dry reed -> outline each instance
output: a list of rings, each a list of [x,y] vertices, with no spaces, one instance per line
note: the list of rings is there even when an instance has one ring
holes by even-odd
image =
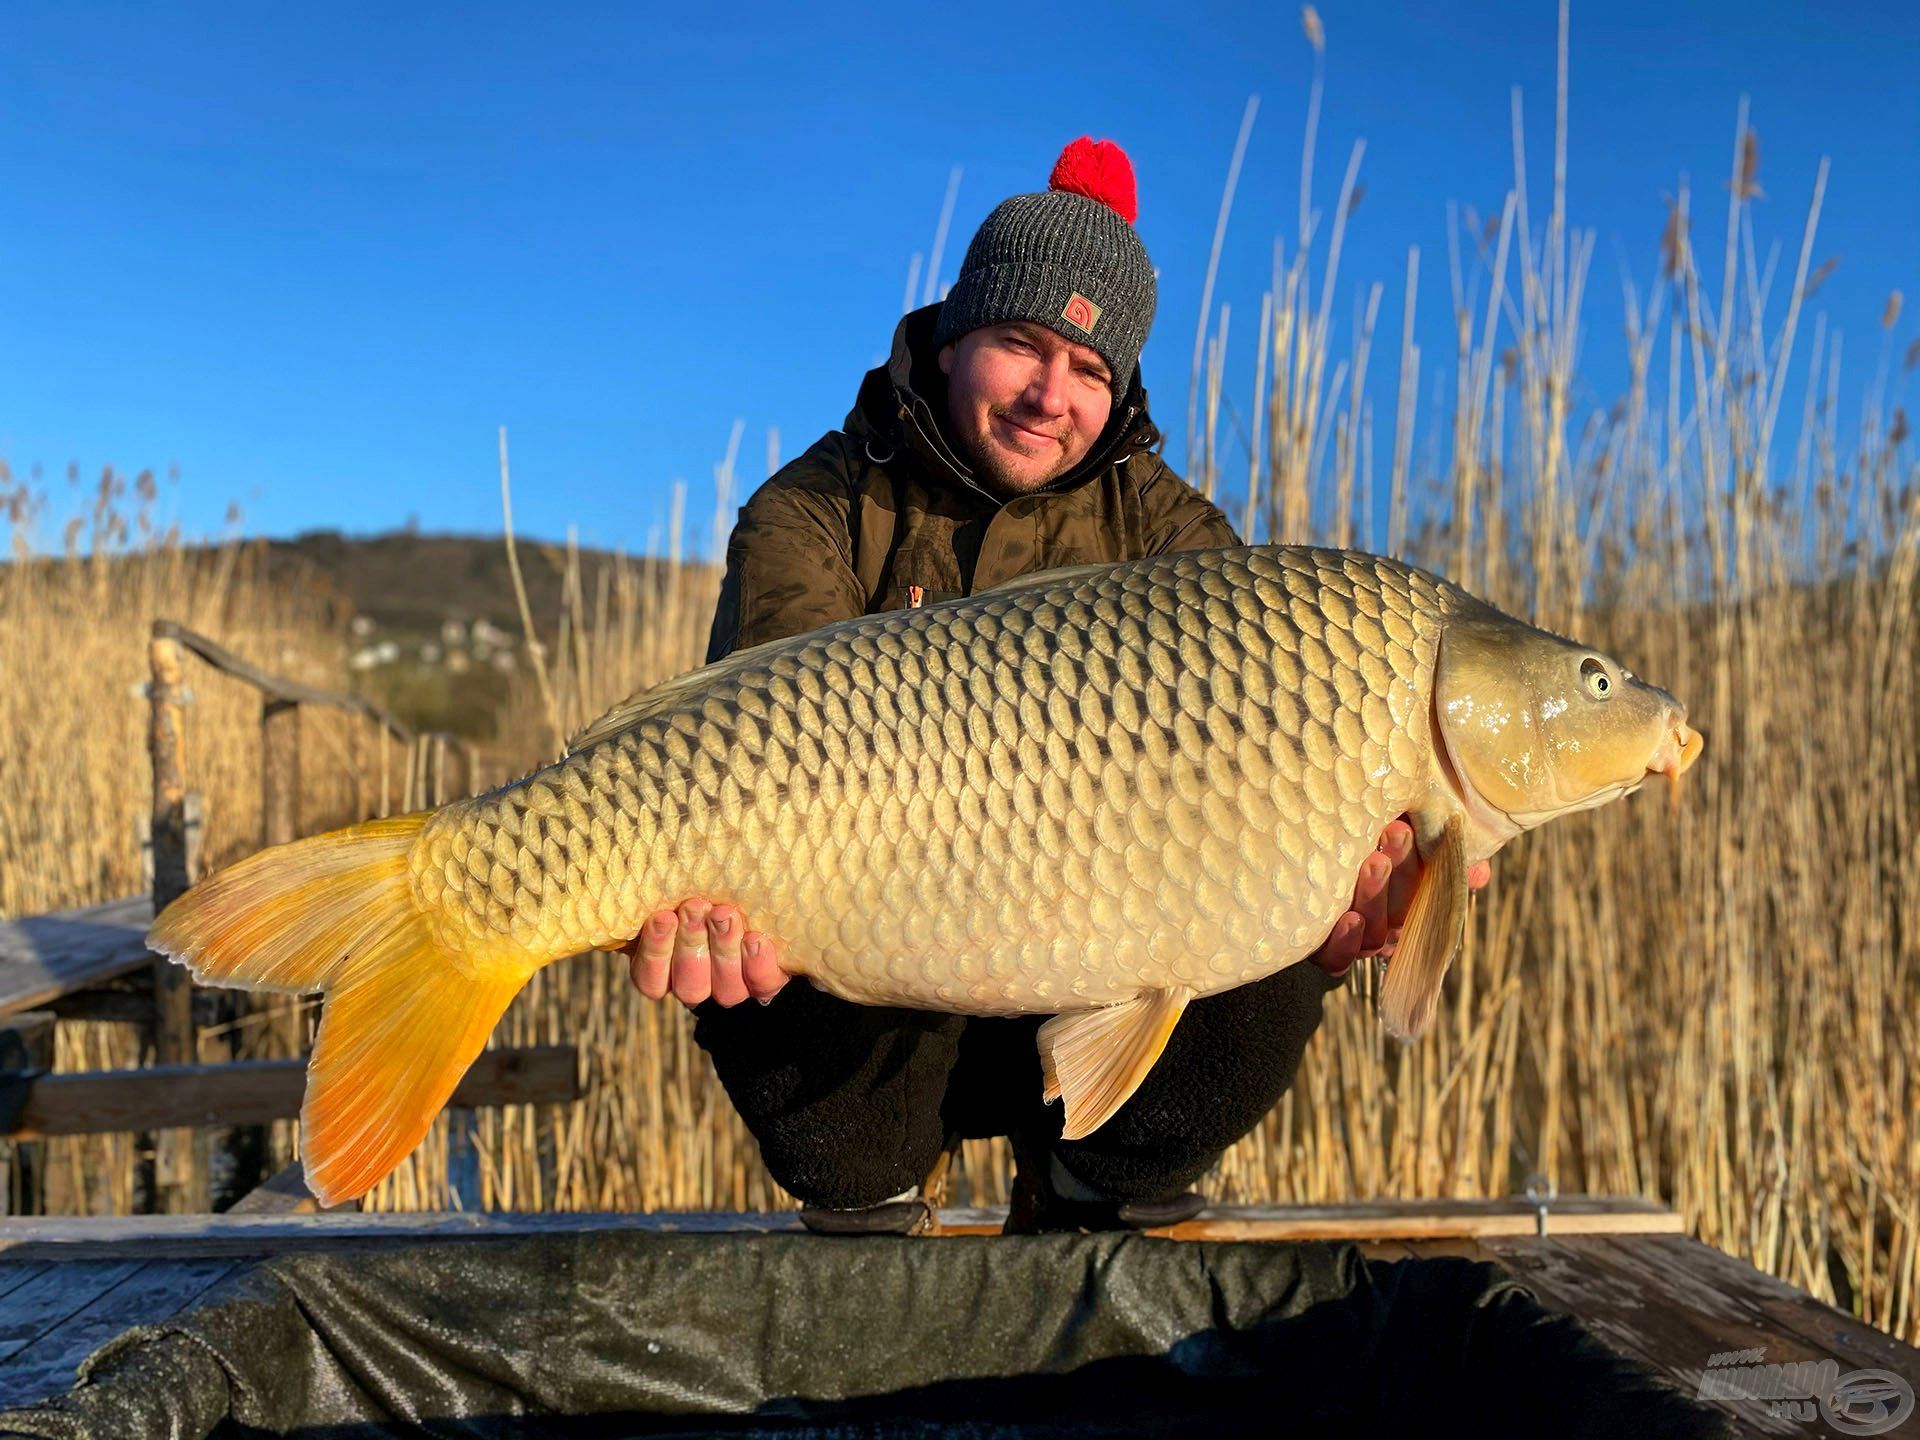
[[[107,469],[87,488],[68,475],[79,505],[48,554],[37,542],[55,501],[47,485],[0,469],[0,509],[10,524],[10,563],[0,564],[0,802],[0,917],[34,914],[126,896],[146,888],[140,835],[152,801],[146,763],[146,638],[152,619],[171,618],[213,635],[271,671],[315,683],[340,685],[345,649],[342,614],[319,593],[267,582],[262,549],[239,541],[193,546],[155,522],[167,481]],[[188,721],[190,785],[202,796],[205,863],[216,868],[256,849],[260,838],[259,699],[256,691],[196,669]],[[311,824],[350,819],[358,792],[365,810],[380,807],[381,751],[367,726],[322,713],[304,715],[304,815]],[[54,1139],[46,1147],[47,1204],[63,1209],[124,1211],[132,1202],[131,1137]],[[141,1059],[135,1031],[117,1023],[68,1022],[58,1027],[55,1061],[61,1070],[121,1068]],[[262,1056],[286,1051],[276,1012],[260,1011],[243,1023],[242,1049]],[[397,753],[386,758],[391,799],[401,799],[405,762]],[[228,1053],[226,1033],[203,1034],[206,1058]],[[284,1127],[277,1143],[284,1154],[292,1133]]]

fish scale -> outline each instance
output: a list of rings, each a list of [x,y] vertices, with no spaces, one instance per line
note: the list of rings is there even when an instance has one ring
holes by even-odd
[[[571,755],[514,786],[437,811],[407,858],[418,899],[450,946],[534,964],[625,941],[656,910],[692,894],[735,903],[781,946],[784,966],[847,999],[991,1014],[1109,1003],[1176,985],[1206,994],[1265,975],[1312,952],[1347,905],[1356,872],[1386,823],[1423,797],[1431,781],[1428,697],[1439,628],[1450,610],[1479,603],[1424,572],[1377,557],[1300,546],[1187,553],[1034,577],[964,600],[859,618],[740,654],[616,709],[578,740]]]

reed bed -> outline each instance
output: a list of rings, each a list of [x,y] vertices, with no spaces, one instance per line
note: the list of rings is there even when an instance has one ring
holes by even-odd
[[[1272,538],[1380,545],[1442,571],[1508,609],[1609,648],[1686,699],[1709,740],[1707,760],[1674,813],[1647,797],[1551,826],[1501,858],[1435,1035],[1402,1050],[1370,1018],[1368,973],[1332,1011],[1294,1091],[1219,1170],[1222,1194],[1321,1201],[1347,1196],[1511,1193],[1536,1172],[1565,1190],[1644,1194],[1674,1204],[1697,1235],[1911,1339],[1916,1336],[1915,1000],[1920,998],[1920,875],[1912,834],[1920,787],[1920,702],[1916,696],[1920,481],[1898,392],[1920,346],[1899,347],[1897,291],[1879,315],[1863,386],[1843,390],[1839,336],[1807,313],[1827,167],[1821,166],[1784,264],[1755,241],[1756,140],[1743,104],[1735,124],[1714,280],[1695,249],[1689,191],[1681,185],[1643,291],[1626,281],[1620,305],[1632,362],[1629,392],[1606,410],[1573,406],[1592,243],[1564,215],[1564,11],[1560,124],[1545,226],[1530,210],[1516,102],[1516,181],[1497,220],[1462,219],[1453,239],[1451,406],[1423,428],[1415,411],[1422,357],[1407,344],[1381,505],[1373,504],[1371,421],[1361,384],[1380,287],[1362,303],[1349,357],[1327,356],[1327,295],[1356,178],[1350,164],[1336,203],[1318,310],[1307,303],[1315,219],[1305,213],[1294,256],[1265,300],[1265,454],[1254,461],[1245,509]],[[1418,301],[1416,252],[1400,298],[1409,317]],[[1442,465],[1410,460],[1420,439]]]
[[[147,890],[142,841],[152,802],[147,746],[148,632],[154,619],[181,621],[273,673],[346,691],[347,613],[342,598],[269,577],[264,547],[236,537],[199,544],[155,520],[172,479],[105,468],[91,482],[70,471],[63,489],[36,476],[16,476],[0,461],[0,513],[8,527],[8,559],[0,565],[0,826],[0,917],[30,915],[91,904]],[[258,848],[261,834],[260,697],[255,690],[190,661],[187,721],[187,781],[201,801],[203,867],[216,869]],[[310,706],[301,715],[303,822],[315,830],[419,803],[424,766],[364,718]],[[133,1137],[118,1135],[45,1141],[41,1203],[53,1211],[124,1213],[133,1207]],[[311,1035],[309,1007],[277,999],[255,1005],[237,1021],[201,1030],[203,1059],[297,1056]],[[129,1025],[73,1021],[56,1030],[55,1064],[62,1071],[126,1068],[149,1060]],[[271,1136],[271,1157],[283,1162],[293,1154],[295,1127],[283,1123]],[[19,1207],[18,1168],[8,1165],[6,1203]],[[43,533],[58,509],[67,512],[55,538]]]
[[[1370,284],[1337,340],[1338,254],[1360,185],[1357,147],[1327,212],[1312,205],[1319,80],[1311,93],[1298,234],[1278,245],[1242,376],[1210,272],[1189,421],[1193,476],[1253,537],[1354,545],[1405,555],[1546,626],[1592,640],[1686,699],[1709,744],[1676,810],[1650,795],[1554,824],[1499,856],[1433,1033],[1411,1047],[1389,1042],[1372,1015],[1373,965],[1333,997],[1292,1092],[1207,1182],[1222,1200],[1328,1202],[1366,1196],[1501,1196],[1540,1174],[1561,1190],[1645,1195],[1677,1207],[1693,1233],[1911,1341],[1920,1341],[1920,1034],[1920,685],[1920,481],[1900,396],[1920,346],[1906,341],[1896,294],[1844,372],[1840,333],[1812,311],[1824,166],[1784,251],[1756,240],[1757,144],[1743,107],[1732,134],[1723,235],[1699,252],[1691,192],[1681,185],[1641,278],[1604,303],[1590,291],[1593,235],[1573,229],[1565,208],[1565,11],[1552,187],[1543,207],[1529,195],[1516,102],[1514,183],[1497,216],[1450,213],[1446,293],[1436,302],[1414,250],[1395,294]],[[445,1122],[371,1201],[380,1206],[651,1209],[785,1205],[696,1048],[682,1010],[639,1000],[615,960],[551,966],[513,1005],[495,1043],[578,1042],[591,1089],[577,1106],[511,1108],[470,1119],[478,1185],[450,1177]],[[224,580],[162,555],[169,590],[61,601],[52,569],[1,578],[0,663],[38,665],[31,709],[5,687],[9,740],[0,815],[0,906],[72,904],[134,886],[126,839],[142,784],[120,779],[139,749],[137,633],[158,605],[272,658],[274,645],[326,650],[323,626],[242,592],[242,562]],[[521,770],[553,757],[567,734],[613,701],[700,662],[718,575],[683,553],[685,490],[646,556],[589,570],[567,549],[568,609],[558,629],[524,618],[539,664],[523,668],[505,727]],[[210,694],[195,735],[222,779],[212,811],[244,835],[254,717],[218,717]],[[1591,325],[1623,325],[1632,362],[1628,392],[1607,404],[1585,402],[1575,361]],[[1001,1199],[1009,1166],[1000,1142],[969,1142],[951,1176],[956,1198]],[[1371,379],[1373,331],[1386,304],[1408,322],[1392,375]],[[1435,364],[1413,342],[1414,316],[1446,304],[1456,344]],[[730,519],[739,430],[715,476],[714,548]],[[77,697],[72,675],[112,673]]]

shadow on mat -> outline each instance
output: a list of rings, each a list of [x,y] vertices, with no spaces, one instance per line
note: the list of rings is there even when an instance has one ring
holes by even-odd
[[[1460,1353],[1456,1337],[1436,1336],[1430,1351],[1393,1359],[1359,1345],[1349,1364],[1330,1363],[1321,1343],[1296,1343],[1330,1323],[1337,1333],[1351,1322],[1336,1300],[1269,1324],[1194,1334],[1160,1355],[1115,1356],[1060,1373],[954,1379],[846,1399],[776,1397],[745,1414],[630,1412],[584,1416],[488,1415],[397,1423],[326,1425],[281,1432],[222,1427],[220,1436],[251,1440],[285,1432],[299,1440],[381,1440],[401,1436],[458,1436],[465,1440],[593,1440],[717,1436],[797,1440],[931,1436],[1110,1437],[1157,1436],[1234,1440],[1240,1437],[1474,1436],[1481,1440],[1503,1437],[1720,1437],[1732,1434],[1723,1420],[1598,1345],[1580,1326],[1517,1295],[1481,1311],[1469,1355]]]

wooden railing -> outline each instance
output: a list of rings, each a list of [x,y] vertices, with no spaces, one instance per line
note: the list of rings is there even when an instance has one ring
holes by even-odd
[[[278,1205],[292,1186],[284,1172],[264,1187],[266,1123],[298,1114],[305,1064],[299,1060],[242,1059],[242,1020],[252,1004],[246,992],[217,989],[196,993],[190,972],[156,955],[152,969],[152,1007],[136,1006],[154,1064],[138,1069],[61,1076],[45,1073],[51,1050],[39,1031],[21,1031],[22,1058],[0,1057],[0,1138],[16,1140],[128,1130],[141,1136],[133,1204],[149,1212],[204,1212],[232,1204],[261,1186],[261,1197]],[[155,620],[150,645],[148,751],[155,783],[151,838],[155,915],[199,879],[198,812],[186,766],[186,656],[256,689],[261,697],[261,848],[300,838],[300,708],[327,707],[364,716],[408,753],[398,807],[408,811],[470,793],[480,779],[475,745],[456,735],[417,733],[370,701],[275,676],[174,620]],[[571,1045],[487,1051],[452,1098],[458,1108],[578,1099],[578,1063]],[[218,1025],[231,1052],[222,1064],[200,1064],[200,1024]]]

